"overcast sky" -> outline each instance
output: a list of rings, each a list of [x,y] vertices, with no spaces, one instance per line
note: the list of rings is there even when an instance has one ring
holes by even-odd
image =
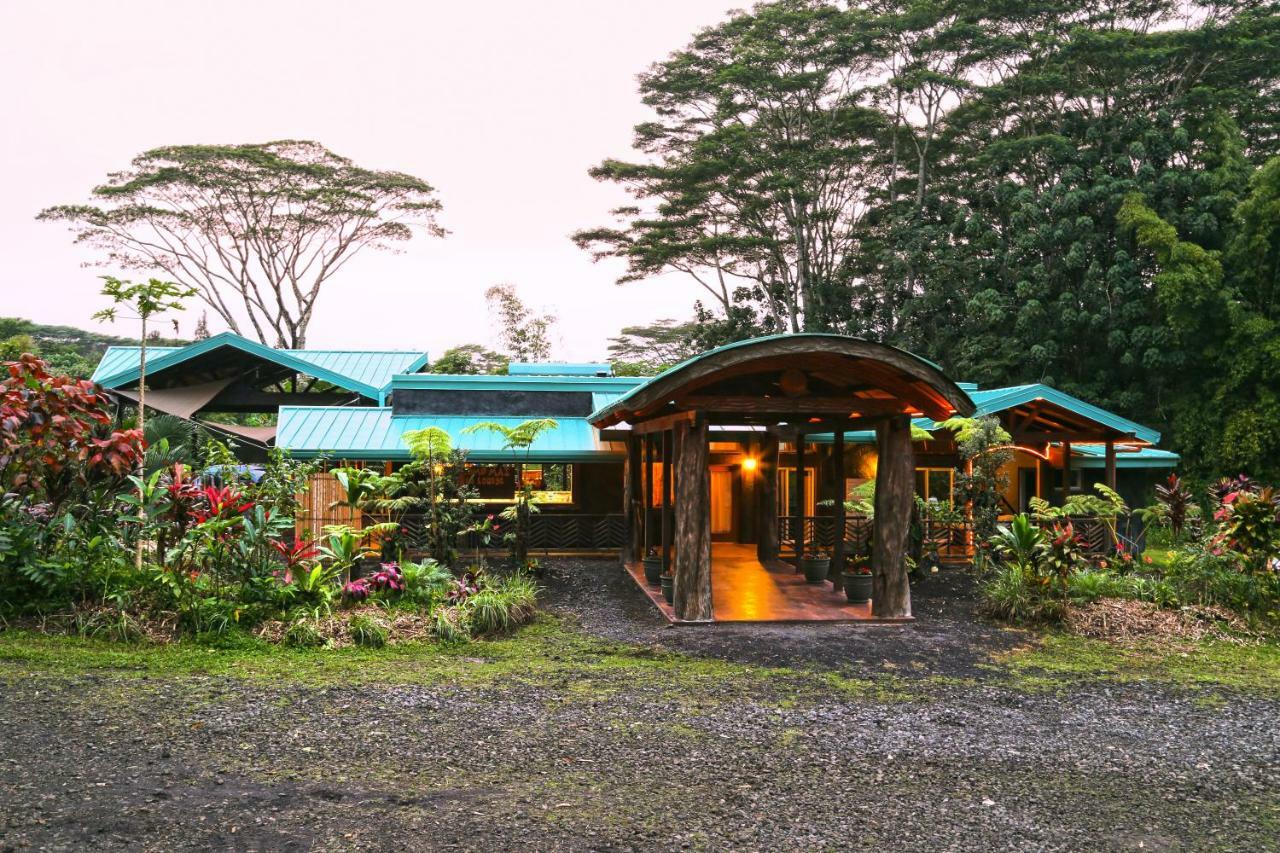
[[[705,0],[490,2],[228,2],[210,3],[0,0],[0,156],[9,176],[0,195],[0,252],[4,276],[0,315],[23,316],[38,322],[93,326],[88,316],[102,306],[96,274],[124,271],[85,269],[90,252],[74,246],[63,224],[35,222],[35,213],[50,204],[86,201],[91,188],[143,150],[166,144],[260,142],[282,138],[314,139],[363,166],[409,172],[437,186],[444,208],[440,222],[453,233],[444,240],[416,237],[401,255],[367,251],[326,285],[307,339],[309,347],[380,347],[424,349],[436,355],[454,343],[493,341],[482,293],[491,283],[513,282],[528,302],[559,317],[554,357],[582,361],[604,357],[606,339],[623,325],[690,314],[695,286],[677,276],[616,287],[617,262],[594,263],[567,238],[574,229],[605,223],[608,210],[624,198],[618,188],[595,183],[585,172],[602,157],[628,155],[633,124],[649,116],[637,96],[636,75],[742,4]]]

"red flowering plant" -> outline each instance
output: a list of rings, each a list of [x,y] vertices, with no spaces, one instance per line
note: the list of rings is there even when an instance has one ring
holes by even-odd
[[[405,587],[404,578],[399,565],[395,563],[382,563],[379,570],[368,578],[368,586],[375,592],[399,593],[404,591]]]
[[[269,545],[278,553],[284,564],[283,575],[277,574],[285,585],[293,583],[293,573],[320,555],[317,548],[311,541],[301,540],[290,543],[280,540],[272,540]]]
[[[110,430],[111,417],[108,399],[90,381],[49,374],[45,362],[27,353],[20,360],[4,365],[8,376],[0,382],[0,479],[6,491],[35,502],[49,502],[55,515],[70,498],[80,496],[100,482],[118,484],[139,467],[145,447],[141,430]]]
[[[1246,571],[1253,573],[1276,570],[1280,563],[1280,495],[1272,488],[1230,492],[1223,496],[1221,505],[1214,515],[1219,530],[1210,541],[1210,552],[1220,556],[1229,551],[1239,556]]]

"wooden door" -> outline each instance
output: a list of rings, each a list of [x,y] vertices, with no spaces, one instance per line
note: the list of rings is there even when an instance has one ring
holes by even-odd
[[[730,540],[734,537],[733,474],[729,467],[713,466],[710,470],[710,526],[713,539],[720,540]]]

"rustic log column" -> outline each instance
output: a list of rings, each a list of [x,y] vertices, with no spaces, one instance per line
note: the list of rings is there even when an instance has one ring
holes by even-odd
[[[653,544],[651,517],[654,500],[653,483],[654,449],[654,443],[652,435],[647,434],[643,437],[644,459],[643,508],[642,513],[643,556],[649,556],[649,549]]]
[[[677,618],[688,621],[710,621],[712,616],[709,446],[707,423],[699,419],[692,423],[682,421],[676,425],[676,481],[677,491],[675,503],[676,526],[676,562],[673,607]]]
[[[844,433],[843,429],[837,429],[834,434],[833,455],[833,466],[835,474],[833,521],[835,533],[829,577],[836,586],[837,592],[841,587],[841,574],[845,566],[845,533],[846,519],[845,500]]]
[[[1107,440],[1105,446],[1105,471],[1106,485],[1113,490],[1117,488],[1116,459],[1116,449],[1114,440]]]
[[[1071,443],[1065,440],[1062,445],[1063,454],[1062,475],[1061,498],[1062,503],[1064,506],[1070,495],[1071,481]]]
[[[797,507],[793,520],[793,529],[792,534],[796,550],[796,571],[800,570],[799,560],[804,554],[806,549],[804,485],[805,475],[805,437],[803,433],[797,431],[795,441],[795,461],[796,465],[794,481],[797,501]]]
[[[625,566],[630,563],[638,562],[642,554],[642,535],[640,523],[641,495],[641,456],[640,439],[634,435],[629,435],[626,440],[627,456],[624,463],[623,496],[622,508],[624,520],[624,543],[620,553],[620,561]]]
[[[905,564],[913,500],[914,480],[914,454],[908,416],[899,415],[877,427],[878,461],[874,506],[872,615],[880,618],[911,617],[910,587]]]
[[[665,574],[671,567],[671,551],[674,531],[671,516],[673,468],[672,461],[673,454],[671,430],[663,430],[662,435],[662,479],[661,532],[662,570]]]
[[[761,440],[757,468],[758,477],[757,500],[757,527],[758,531],[757,558],[763,564],[767,565],[777,560],[779,556],[779,541],[777,495],[777,481],[779,446],[777,435],[771,432],[764,434]]]

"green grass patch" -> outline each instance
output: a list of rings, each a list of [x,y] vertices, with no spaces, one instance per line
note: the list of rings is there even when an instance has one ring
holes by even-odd
[[[996,661],[1010,676],[1014,686],[1024,689],[1056,689],[1087,681],[1154,681],[1192,688],[1219,688],[1268,695],[1280,695],[1280,643],[1240,644],[1219,640],[1202,641],[1188,650],[1157,644],[1122,646],[1064,633],[1050,633],[1034,644],[997,657]]]

